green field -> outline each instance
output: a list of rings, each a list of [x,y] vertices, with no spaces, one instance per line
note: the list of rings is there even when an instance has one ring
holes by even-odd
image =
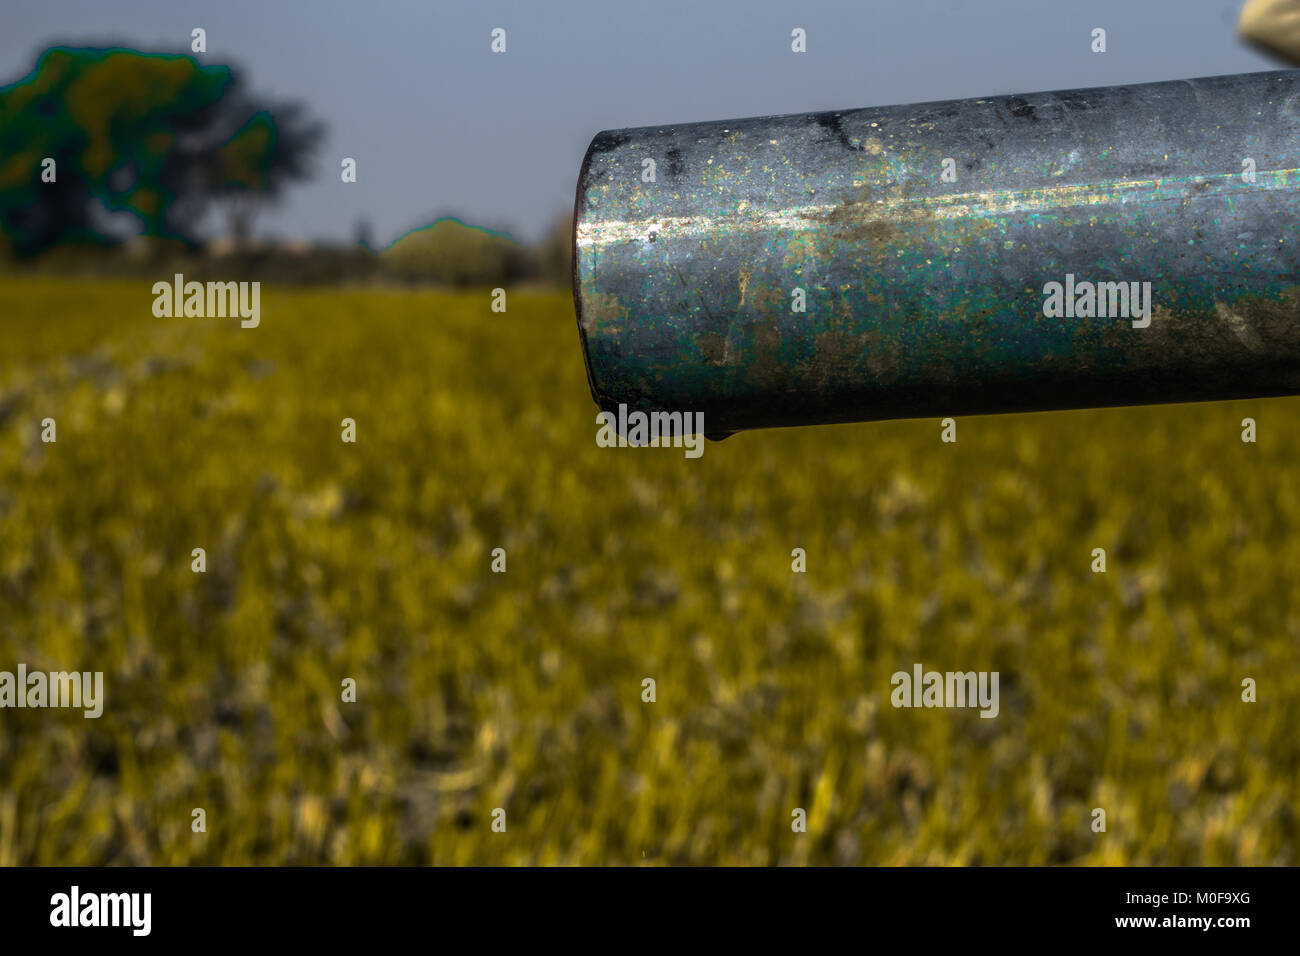
[[[103,670],[106,702],[98,721],[67,710],[0,709],[0,864],[478,863],[1300,864],[1300,482],[1300,399],[958,419],[958,443],[942,444],[936,420],[740,433],[691,460],[674,448],[601,449],[568,295],[512,292],[506,314],[491,313],[489,292],[263,289],[260,328],[243,330],[235,320],[154,318],[149,280],[106,283],[0,279],[0,669]],[[920,662],[929,670],[999,670],[1002,713],[892,708],[890,675]],[[1258,444],[1239,440],[1244,416],[1258,420]],[[807,574],[791,573],[791,549],[807,550]],[[1094,547],[1107,549],[1107,573],[1090,572]],[[190,571],[194,547],[207,549],[207,573]],[[1258,702],[1241,702],[1243,678],[1258,681]],[[807,810],[807,833],[791,832],[792,809]],[[356,420],[356,444],[340,441],[342,418]],[[57,443],[41,442],[43,418],[57,420]],[[495,547],[507,549],[507,573],[490,571]],[[206,810],[207,832],[191,832],[192,809]],[[340,700],[345,677],[357,681],[357,702]],[[657,701],[641,701],[644,677],[657,681]],[[1092,832],[1095,807],[1107,811],[1107,832]],[[506,832],[490,829],[496,807],[506,809]]]

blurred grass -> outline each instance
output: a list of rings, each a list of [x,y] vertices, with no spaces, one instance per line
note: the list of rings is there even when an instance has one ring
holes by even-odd
[[[600,449],[568,296],[512,293],[507,314],[491,314],[489,293],[263,289],[261,328],[243,331],[234,320],[153,318],[150,284],[5,279],[0,300],[0,668],[104,670],[106,705],[97,722],[68,711],[0,710],[0,864],[162,863],[909,863],[1300,864],[1300,621],[1294,601],[1300,554],[1296,399],[959,419],[957,445],[941,444],[936,420],[742,433],[688,461],[679,449]],[[889,675],[916,662],[937,670],[999,669],[1002,714],[891,708]],[[1107,548],[1109,573],[1090,574],[1091,548]],[[1258,419],[1259,444],[1239,441],[1244,416]],[[492,548],[507,548],[508,573],[489,573]],[[58,419],[57,444],[39,442],[43,417]],[[341,418],[357,420],[358,444],[340,442]],[[1240,681],[1258,680],[1259,703],[1240,702]],[[207,548],[207,574],[189,571],[193,547]],[[807,549],[808,574],[791,573],[792,548]],[[357,679],[358,703],[340,702],[342,678]],[[792,808],[808,810],[808,833],[791,833]],[[1108,833],[1091,832],[1091,808],[1106,808]],[[206,808],[208,833],[190,832],[193,807]],[[508,832],[490,832],[492,808],[507,809]],[[658,702],[641,702],[642,678],[656,678]]]

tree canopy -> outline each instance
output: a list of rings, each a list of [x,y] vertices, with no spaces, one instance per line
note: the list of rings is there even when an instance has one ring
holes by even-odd
[[[201,65],[193,56],[143,53],[122,48],[53,47],[42,54],[28,76],[0,89],[0,228],[16,253],[33,253],[66,241],[112,242],[122,237],[106,227],[103,212],[133,214],[143,234],[193,240],[196,223],[214,202],[229,204],[234,232],[246,231],[252,203],[276,198],[289,182],[306,176],[308,158],[323,132],[300,105],[260,101],[246,93],[237,72],[225,65]]]

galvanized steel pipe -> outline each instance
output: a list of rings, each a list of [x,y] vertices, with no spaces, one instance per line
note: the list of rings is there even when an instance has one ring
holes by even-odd
[[[705,432],[716,438],[740,429],[879,419],[1251,397],[1300,393],[1300,70],[1135,85],[603,132],[593,139],[582,166],[575,205],[575,301],[592,394],[600,408],[704,412]],[[1151,307],[1147,323],[1115,315],[1117,286],[1109,286],[1108,315],[1062,314],[1048,302],[1050,282],[1074,288],[1150,282]]]

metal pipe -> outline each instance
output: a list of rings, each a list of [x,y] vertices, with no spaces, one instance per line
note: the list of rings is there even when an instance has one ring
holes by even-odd
[[[594,137],[582,165],[575,206],[574,298],[592,395],[603,410],[702,412],[711,438],[750,428],[883,419],[1267,396],[1300,393],[1300,70],[605,132]]]

